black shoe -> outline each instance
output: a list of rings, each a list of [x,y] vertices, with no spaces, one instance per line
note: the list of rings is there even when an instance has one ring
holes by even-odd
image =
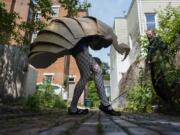
[[[107,114],[114,116],[121,116],[121,113],[117,111],[116,111],[109,106],[111,105],[105,106],[101,104],[99,107],[100,110]]]
[[[74,112],[73,113],[69,107],[68,110],[68,114],[73,115],[84,115],[88,114],[89,110],[87,109],[82,109],[76,108],[78,109]]]

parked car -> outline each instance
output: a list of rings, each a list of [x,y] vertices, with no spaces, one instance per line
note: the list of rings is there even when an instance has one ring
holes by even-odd
[[[55,94],[57,95],[61,95],[62,96],[64,100],[67,100],[67,92],[64,88],[64,87],[58,84],[55,84],[51,83],[52,89],[53,89]],[[40,86],[43,86],[43,83],[37,83],[36,85],[36,89],[38,90],[42,90],[44,89]]]

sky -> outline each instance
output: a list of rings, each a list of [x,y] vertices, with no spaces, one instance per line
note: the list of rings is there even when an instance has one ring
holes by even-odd
[[[113,27],[114,19],[116,17],[121,17],[125,15],[128,11],[130,4],[132,0],[89,0],[87,1],[91,3],[91,7],[89,9],[89,15],[95,17],[112,27]],[[90,50],[90,53],[94,56],[98,57],[104,62],[110,63],[110,59],[108,55],[109,51],[110,51],[110,47],[108,47],[108,48],[97,51]],[[125,14],[124,12],[125,10]]]

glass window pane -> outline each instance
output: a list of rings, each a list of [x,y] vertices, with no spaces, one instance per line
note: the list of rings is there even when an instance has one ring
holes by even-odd
[[[41,17],[42,17],[41,12],[42,11],[38,11],[35,15],[35,21],[40,21]]]
[[[58,17],[59,15],[59,7],[52,7],[53,13],[52,17]]]
[[[146,25],[148,30],[151,29],[155,29],[156,26],[155,21],[155,13],[147,13],[145,14],[146,18]]]
[[[146,16],[147,22],[155,22],[155,15],[153,14],[147,14]]]
[[[52,81],[52,75],[45,75],[44,78],[44,82],[47,83],[51,83]]]

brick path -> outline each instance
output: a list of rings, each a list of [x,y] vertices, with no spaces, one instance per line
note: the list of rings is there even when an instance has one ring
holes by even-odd
[[[91,111],[88,115],[80,116],[71,116],[67,115],[66,111],[62,111],[57,113],[33,115],[26,115],[19,117],[0,117],[0,135],[180,135],[180,117],[167,116],[163,115],[153,114],[152,115],[148,114],[133,114],[123,113],[122,117],[113,116],[109,116],[99,111]]]

